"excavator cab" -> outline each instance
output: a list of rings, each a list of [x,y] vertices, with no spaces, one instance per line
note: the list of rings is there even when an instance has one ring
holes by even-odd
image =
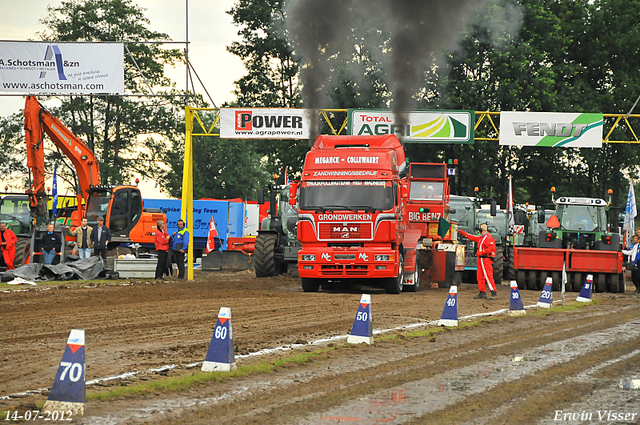
[[[91,188],[87,208],[87,219],[90,226],[97,226],[97,218],[101,216],[105,217],[107,225],[112,232],[113,242],[130,242],[130,236],[138,226],[143,213],[143,203],[140,191],[137,187],[129,186],[100,186]]]

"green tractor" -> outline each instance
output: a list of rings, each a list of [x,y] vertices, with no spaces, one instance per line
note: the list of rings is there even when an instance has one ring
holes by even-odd
[[[296,208],[289,204],[289,185],[284,186],[269,184],[266,189],[269,195],[269,205],[268,216],[262,222],[255,242],[254,255],[254,261],[256,276],[261,277],[273,276],[287,272],[289,264],[297,264],[297,256],[301,246],[297,239],[297,228],[298,214]],[[258,192],[258,204],[265,204],[265,190],[261,188]]]

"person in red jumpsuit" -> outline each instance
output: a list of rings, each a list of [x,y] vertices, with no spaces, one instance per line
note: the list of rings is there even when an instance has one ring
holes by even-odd
[[[17,238],[14,232],[10,229],[6,229],[6,223],[2,222],[4,223],[0,223],[0,250],[4,259],[6,266],[6,270],[14,270],[15,249],[15,245]]]
[[[485,281],[491,292],[491,299],[497,299],[497,290],[493,276],[493,259],[496,255],[496,247],[494,238],[488,232],[486,223],[480,224],[481,236],[475,236],[459,229],[459,234],[477,243],[477,278],[479,290],[479,294],[473,298],[480,299],[487,299],[487,295],[485,285]]]

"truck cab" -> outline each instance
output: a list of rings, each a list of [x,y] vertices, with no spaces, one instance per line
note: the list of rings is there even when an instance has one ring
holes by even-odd
[[[395,135],[373,136],[332,136],[320,135],[306,157],[299,187],[299,209],[297,235],[302,247],[298,254],[298,269],[304,291],[313,292],[336,281],[348,283],[362,278],[375,279],[369,282],[381,282],[389,293],[398,293],[402,291],[404,284],[404,252],[403,239],[406,227],[403,221],[403,201],[401,197],[401,174],[406,164],[403,147]]]

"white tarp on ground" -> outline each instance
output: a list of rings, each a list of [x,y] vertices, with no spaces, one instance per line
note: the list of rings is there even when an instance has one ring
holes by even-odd
[[[98,93],[124,93],[124,45],[120,43],[73,43],[51,42],[0,42],[0,92],[93,94]]]

